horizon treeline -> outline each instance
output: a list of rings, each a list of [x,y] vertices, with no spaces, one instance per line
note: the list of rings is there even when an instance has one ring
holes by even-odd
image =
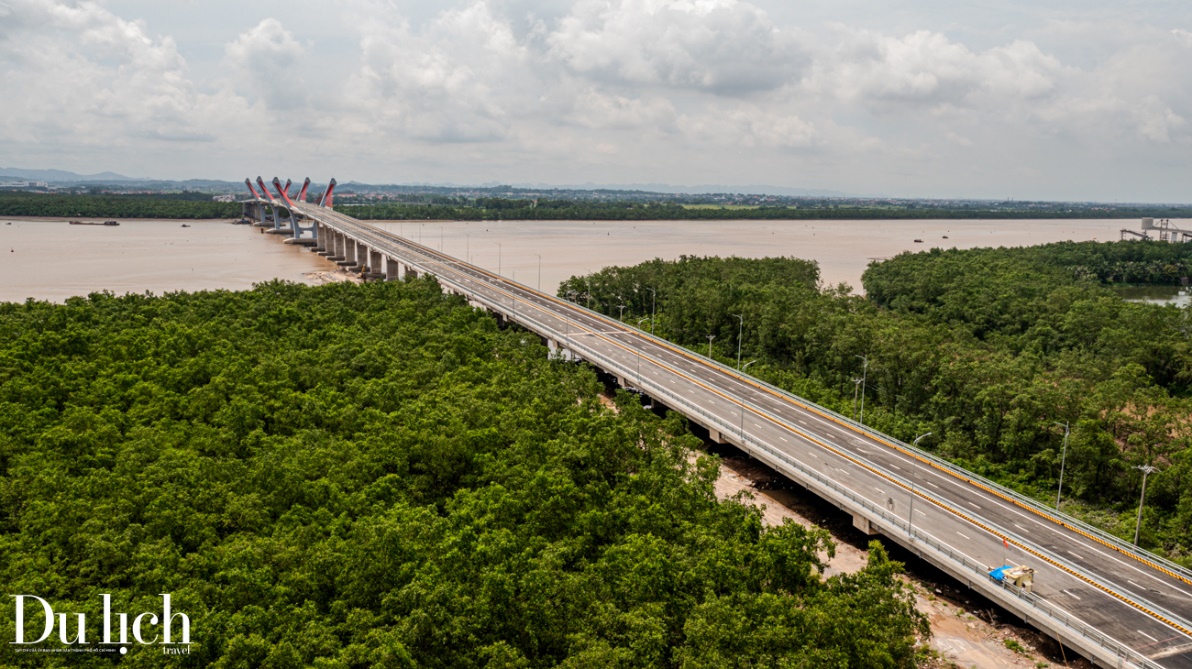
[[[1128,540],[1133,538],[1141,481],[1140,464],[1160,468],[1148,481],[1140,544],[1192,567],[1192,318],[1191,309],[1126,302],[1110,287],[1127,284],[1177,285],[1192,273],[1192,244],[1067,242],[1034,247],[912,252],[870,265],[863,277],[866,297],[853,295],[847,286],[821,288],[815,262],[791,258],[683,258],[673,262],[656,260],[631,267],[613,267],[562,283],[558,295],[586,299],[590,279],[594,308],[616,318],[625,304],[624,318],[631,322],[652,315],[652,287],[657,293],[656,333],[704,354],[714,334],[714,356],[735,365],[739,314],[744,317],[741,345],[745,361],[757,359],[749,373],[846,415],[858,416],[859,381],[864,373],[864,423],[906,441],[929,431],[934,435],[921,444],[949,460],[1048,503],[1055,504],[1064,430],[1055,422],[1070,424],[1062,508]]]
[[[427,196],[407,202],[355,203],[349,194],[338,198],[337,209],[361,220],[690,220],[906,220],[929,219],[1076,219],[1192,218],[1192,207],[1181,205],[1096,205],[1068,204],[1042,207],[1037,203],[1014,204],[893,202],[881,206],[819,200],[798,204],[781,203],[745,206],[685,203],[670,201],[555,199],[528,199]],[[106,194],[45,194],[13,192],[0,194],[0,216],[95,217],[200,219],[237,218],[241,215],[241,204],[211,201],[209,194],[197,192],[116,195]]]
[[[677,414],[661,420],[623,392],[612,410],[597,397],[602,388],[591,368],[550,358],[537,337],[521,330],[499,330],[495,319],[425,280],[309,287],[274,281],[245,292],[174,293],[160,297],[98,293],[57,305],[33,301],[0,304],[0,574],[7,592],[38,595],[60,612],[88,612],[89,638],[99,638],[101,593],[110,593],[115,611],[160,611],[162,592],[191,620],[191,654],[166,656],[157,647],[133,644],[127,659],[137,666],[294,669],[310,666],[351,668],[744,667],[915,667],[916,641],[930,633],[910,591],[879,543],[872,544],[867,567],[852,575],[821,576],[834,547],[826,531],[792,524],[764,528],[759,509],[713,494],[719,465],[713,456],[689,457],[697,441]],[[0,648],[4,666],[112,666],[113,655],[18,653],[6,642]],[[13,639],[13,616],[0,616],[0,636]],[[39,625],[41,612],[30,612],[26,625]]]

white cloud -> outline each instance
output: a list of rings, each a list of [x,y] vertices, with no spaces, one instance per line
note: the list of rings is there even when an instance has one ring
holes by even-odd
[[[271,109],[292,109],[304,106],[307,95],[305,83],[299,65],[305,49],[279,21],[273,18],[266,18],[253,28],[243,33],[225,47],[226,64],[236,72],[240,93],[250,99],[262,99]]]
[[[652,84],[729,94],[777,88],[797,75],[804,61],[790,31],[783,31],[772,24],[767,14],[751,4],[730,0],[580,0],[547,39],[551,54],[574,72],[609,81],[633,84]]]
[[[134,173],[179,177],[270,169],[244,156],[270,156],[276,147],[302,146],[286,160],[312,172],[337,164],[340,176],[365,180],[626,182],[772,182],[864,192],[879,188],[895,194],[1066,196],[1076,193],[1138,199],[1146,192],[1186,193],[1186,184],[1160,165],[1181,161],[1192,139],[1192,13],[1150,2],[1141,14],[1102,2],[1093,9],[1017,7],[996,31],[981,29],[1001,9],[981,8],[977,23],[963,4],[874,6],[799,4],[776,0],[452,0],[437,4],[400,0],[349,0],[332,11],[311,2],[287,5],[284,19],[271,18],[262,6],[218,0],[161,7],[146,0],[0,0],[0,85],[7,106],[0,116],[0,152],[10,164],[98,171],[132,165]]]
[[[487,3],[479,2],[464,8],[444,11],[428,24],[416,30],[400,16],[374,8],[362,19],[360,44],[361,64],[348,83],[347,96],[359,107],[371,110],[363,126],[376,123],[379,129],[422,140],[450,142],[488,141],[504,136],[510,124],[510,113],[523,101],[527,82],[525,47],[517,41],[508,22],[492,14]]]
[[[844,101],[872,105],[906,104],[926,105],[991,103],[995,99],[1001,104],[1046,96],[1054,90],[1063,68],[1057,59],[1042,52],[1036,44],[1021,40],[977,53],[937,32],[919,31],[900,37],[887,36],[869,31],[855,31],[839,28],[839,46],[823,50],[817,58],[808,86],[818,92]]]
[[[6,6],[4,39],[0,40],[0,89],[11,92],[0,129],[6,139],[22,141],[75,142],[91,146],[155,133],[161,137],[201,139],[204,133],[193,126],[195,95],[185,73],[185,64],[171,39],[150,37],[140,23],[124,20],[92,2],[71,5],[45,0],[17,0]]]

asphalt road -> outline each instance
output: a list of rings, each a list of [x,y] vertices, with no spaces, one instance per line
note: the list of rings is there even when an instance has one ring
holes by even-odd
[[[757,441],[830,478],[876,505],[912,522],[914,528],[983,565],[1026,564],[1036,569],[1034,594],[1165,667],[1192,669],[1192,584],[1181,574],[1170,575],[1127,552],[1108,546],[1078,530],[1074,521],[1016,502],[988,486],[917,456],[892,440],[868,432],[821,409],[679,347],[654,339],[627,323],[618,322],[334,212],[310,205],[297,205],[298,210],[352,233],[357,239],[495,303],[519,322],[530,325],[585,358],[603,356],[628,371],[623,380],[653,396],[669,395],[718,417],[721,423],[737,427],[725,435]],[[899,542],[913,545],[904,535]]]

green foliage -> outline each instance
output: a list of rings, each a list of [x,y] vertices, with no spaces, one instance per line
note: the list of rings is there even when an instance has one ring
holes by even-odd
[[[75,195],[15,192],[0,194],[0,216],[95,217],[186,219],[211,219],[240,217],[241,205],[237,203],[217,202],[212,201],[210,195],[199,193],[175,193],[151,195]]]
[[[657,201],[541,198],[536,200],[492,197],[477,198],[417,196],[406,202],[349,203],[351,216],[367,220],[692,220],[834,220],[1011,219],[1078,219],[1133,218],[1163,216],[1175,218],[1192,216],[1192,208],[1185,206],[1121,206],[1112,208],[1101,206],[1016,206],[908,203],[882,206],[851,205],[823,199],[814,199],[793,204],[788,201],[743,206],[686,204],[666,200],[669,196],[659,195]]]
[[[190,615],[195,645],[189,656],[165,656],[155,647],[134,647],[125,660],[139,666],[288,667],[647,667],[760,666],[912,667],[915,635],[928,631],[880,546],[860,574],[823,580],[821,556],[833,550],[827,532],[790,525],[766,530],[755,508],[715,499],[716,462],[688,457],[693,440],[678,417],[660,421],[624,394],[615,413],[601,406],[595,375],[586,368],[548,359],[545,348],[524,331],[499,331],[491,318],[424,281],[312,287],[273,282],[249,291],[149,296],[97,294],[60,304],[0,304],[0,577],[9,593],[38,594],[61,611],[90,612],[91,638],[98,637],[99,594],[111,592],[117,611],[159,611],[158,593],[172,593],[173,609]],[[18,654],[5,642],[0,659],[7,666],[108,666],[111,656]],[[3,615],[0,636],[12,639],[12,615]]]
[[[750,373],[849,416],[859,416],[860,380],[865,373],[865,423],[905,440],[931,430],[934,437],[923,444],[957,463],[1052,504],[1060,471],[1063,430],[1055,421],[1071,424],[1064,488],[1066,508],[1118,535],[1131,539],[1141,477],[1135,466],[1151,462],[1162,470],[1151,477],[1141,543],[1176,560],[1192,563],[1192,398],[1192,319],[1189,310],[1126,302],[1103,284],[1123,281],[1165,283],[1184,275],[1192,256],[1192,244],[1124,243],[1065,243],[1019,249],[932,250],[872,264],[864,276],[867,300],[840,289],[816,289],[814,264],[792,259],[685,259],[672,263],[658,260],[627,268],[612,268],[564,282],[559,294],[585,303],[590,279],[594,308],[616,317],[626,303],[624,318],[632,324],[651,314],[652,287],[658,294],[655,331],[704,355],[713,334],[713,355],[734,365],[740,319],[742,360],[758,359]]]

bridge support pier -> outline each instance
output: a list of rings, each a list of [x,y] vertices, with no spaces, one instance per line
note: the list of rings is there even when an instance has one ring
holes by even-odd
[[[332,261],[344,260],[343,249],[343,234],[333,230],[327,230],[327,250],[320,254],[325,256]]]
[[[290,221],[291,221],[292,239],[285,241],[288,244],[307,246],[317,246],[319,243],[319,226],[317,222],[313,220],[297,218],[291,210]],[[309,225],[303,226],[301,220],[308,220]]]
[[[368,277],[375,279],[383,279],[387,277],[383,267],[383,254],[379,251],[370,249],[368,252]]]
[[[868,518],[857,514],[852,514],[851,513],[854,527],[867,535],[874,535],[879,534],[879,530],[871,524]]]
[[[343,260],[338,261],[337,264],[346,268],[353,268],[357,266],[357,245],[354,240],[348,239],[345,235],[341,235],[343,244]]]
[[[273,216],[267,215],[265,202],[256,202],[255,212],[258,220],[253,225],[256,227],[261,227],[263,228],[272,226],[272,222]]]
[[[400,263],[394,258],[386,255],[385,260],[385,279],[388,281],[397,281],[401,279]]]
[[[274,206],[273,226],[273,230],[267,230],[265,234],[293,234],[296,224],[293,211],[276,206]],[[283,221],[289,224],[284,227],[282,226]],[[283,210],[286,212],[285,216],[280,215]]]
[[[355,249],[355,257],[356,267],[362,270],[367,267],[369,259],[369,250],[366,245],[357,241],[353,241]]]
[[[572,351],[559,344],[560,343],[550,339],[545,340],[549,353],[550,357],[564,360],[570,362],[577,360],[578,358]]]
[[[321,255],[326,255],[327,250],[327,239],[329,231],[316,222],[314,222],[315,234],[315,242],[310,250]]]

